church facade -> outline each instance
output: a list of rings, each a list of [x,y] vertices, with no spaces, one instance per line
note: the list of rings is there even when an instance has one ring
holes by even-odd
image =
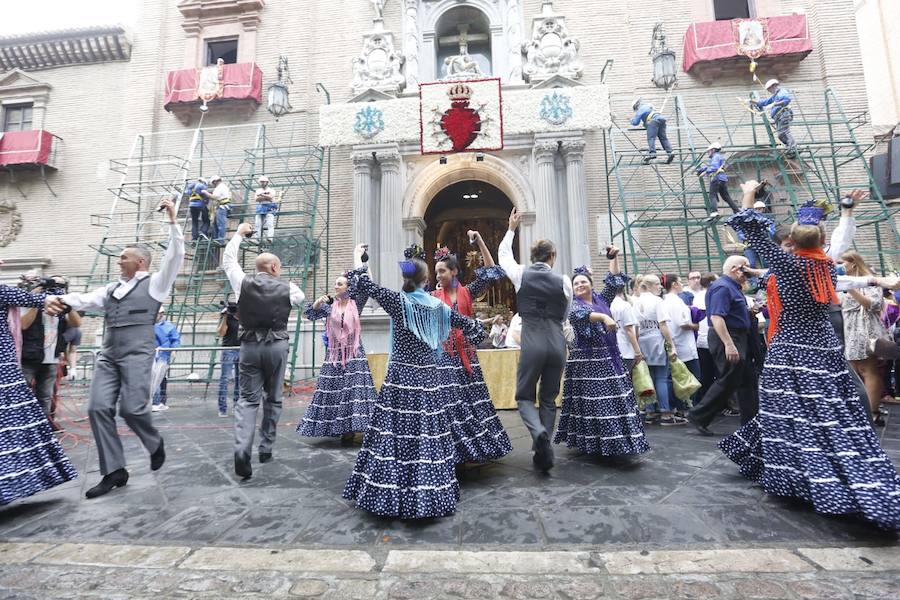
[[[386,285],[399,284],[395,263],[404,246],[416,240],[431,251],[440,244],[467,255],[467,229],[479,229],[494,248],[505,231],[507,214],[515,206],[524,216],[517,251],[525,258],[531,241],[545,237],[557,241],[563,271],[585,263],[601,267],[600,250],[615,235],[612,214],[622,206],[610,178],[609,128],[629,129],[634,97],[650,99],[665,112],[678,110],[698,123],[723,110],[714,98],[745,96],[754,86],[737,38],[710,44],[697,32],[734,19],[791,18],[800,46],[760,58],[760,73],[781,79],[799,93],[819,97],[827,87],[837,91],[847,111],[866,110],[865,86],[851,0],[679,0],[189,0],[141,1],[138,22],[131,28],[99,27],[81,31],[29,33],[0,40],[0,98],[5,126],[21,128],[28,107],[28,128],[53,132],[56,156],[48,168],[8,169],[0,176],[0,237],[6,279],[29,267],[70,275],[86,274],[95,260],[101,217],[116,199],[119,176],[108,167],[151,137],[160,143],[159,155],[181,155],[200,118],[196,89],[178,87],[180,73],[219,67],[222,86],[203,117],[205,129],[264,123],[273,130],[292,128],[303,139],[330,149],[330,273],[317,269],[319,288],[349,265],[354,243],[369,243],[374,274]],[[290,112],[275,120],[265,107],[281,56],[290,62]],[[661,81],[651,53],[663,31],[665,48],[674,52],[675,87]],[[735,101],[725,108],[739,117],[742,109]],[[508,289],[491,300],[507,302]],[[872,138],[864,127],[856,135]]]

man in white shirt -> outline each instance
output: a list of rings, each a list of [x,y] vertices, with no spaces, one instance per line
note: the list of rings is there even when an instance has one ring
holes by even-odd
[[[227,221],[231,208],[231,191],[227,183],[223,181],[221,176],[215,174],[210,181],[211,185],[215,186],[212,193],[212,201],[210,207],[213,219],[213,232],[212,239],[223,244],[227,225]]]
[[[128,477],[123,449],[117,432],[116,417],[117,403],[119,414],[151,455],[151,470],[158,470],[165,461],[164,441],[153,424],[149,408],[150,378],[156,345],[154,327],[159,308],[166,301],[182,264],[185,252],[183,234],[175,219],[175,209],[172,200],[162,200],[168,217],[170,233],[167,249],[158,271],[151,275],[148,271],[152,257],[148,249],[140,246],[128,246],[121,252],[118,263],[122,274],[120,280],[88,293],[69,293],[51,300],[58,310],[68,306],[75,310],[103,310],[105,314],[105,329],[102,350],[98,357],[91,385],[88,414],[99,457],[102,481],[85,493],[88,498],[98,497],[126,484]]]
[[[262,243],[264,239],[263,234],[263,228],[267,229],[265,239],[272,243],[274,236],[275,216],[278,209],[278,201],[275,190],[269,186],[269,178],[263,175],[258,178],[259,187],[256,189],[254,194],[256,203],[255,212],[255,229],[257,233],[259,242]]]
[[[663,309],[669,319],[669,325],[678,358],[684,362],[688,369],[699,381],[701,376],[698,357],[698,351],[695,338],[695,333],[700,327],[692,321],[690,308],[679,295],[684,289],[679,277],[675,274],[666,274],[663,279],[663,285],[666,293],[663,298]],[[697,401],[696,393],[692,400]]]
[[[702,291],[701,281],[701,273],[697,271],[691,271],[688,275],[688,287],[690,292],[695,295]]]
[[[701,375],[700,379],[701,385],[697,397],[701,399],[717,377],[714,361],[709,349],[708,337],[709,333],[709,324],[706,318],[706,296],[709,286],[717,277],[714,273],[708,272],[701,275],[700,282],[701,290],[694,295],[693,306],[702,312],[698,327],[696,343],[698,352],[698,358]]]
[[[522,320],[521,348],[517,373],[516,399],[520,415],[533,440],[534,455],[533,462],[539,470],[546,472],[553,467],[553,453],[550,443],[555,428],[556,412],[556,400],[566,359],[566,343],[562,324],[567,320],[573,297],[571,279],[551,271],[556,258],[556,247],[551,240],[537,240],[531,247],[532,265],[526,268],[515,261],[511,246],[521,217],[514,208],[509,218],[508,230],[500,245],[498,255],[499,262],[517,292],[517,304]],[[536,389],[540,382],[540,409],[535,408]]]
[[[235,439],[234,466],[236,474],[245,479],[253,476],[250,461],[258,409],[263,403],[263,416],[260,426],[259,462],[263,463],[271,460],[278,422],[282,409],[282,393],[289,348],[288,321],[292,307],[302,304],[306,296],[299,287],[280,278],[282,262],[272,253],[260,253],[255,260],[256,273],[246,276],[238,261],[238,254],[241,243],[252,231],[250,223],[243,223],[226,246],[223,257],[223,267],[236,297],[241,325],[240,339],[241,343],[239,368],[240,396],[234,408]]]

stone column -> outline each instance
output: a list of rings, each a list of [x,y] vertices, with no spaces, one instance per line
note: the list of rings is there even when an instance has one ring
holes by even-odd
[[[353,246],[362,243],[375,244],[373,223],[375,218],[373,209],[372,184],[372,175],[373,159],[370,152],[353,152],[352,157],[354,178],[353,195]]]
[[[403,52],[405,59],[406,89],[413,90],[417,88],[419,81],[419,41],[418,18],[418,8],[419,0],[405,0],[405,14],[403,26]]]
[[[535,214],[536,220],[533,230],[533,240],[548,239],[554,242],[558,248],[561,253],[564,240],[560,240],[560,226],[559,207],[554,204],[555,188],[555,173],[554,160],[558,145],[555,140],[543,139],[536,139],[534,144],[533,153],[536,168],[534,177],[535,193]]]
[[[396,149],[377,152],[377,157],[381,170],[379,229],[379,283],[388,288],[398,290],[401,284],[401,277],[397,262],[402,259],[402,202],[403,184],[401,176],[401,155]]]
[[[566,174],[566,201],[569,230],[568,246],[570,257],[570,264],[574,267],[591,264],[591,252],[588,237],[588,225],[586,179],[583,160],[585,144],[583,137],[569,140],[564,140],[561,148],[565,162]]]
[[[419,217],[411,217],[407,218],[403,218],[402,222],[404,234],[402,243],[404,249],[413,244],[418,244],[424,247],[424,233],[426,228],[426,224],[423,218]]]

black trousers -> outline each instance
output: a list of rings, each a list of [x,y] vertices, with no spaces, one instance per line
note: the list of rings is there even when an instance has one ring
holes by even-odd
[[[742,424],[751,420],[758,413],[758,381],[753,359],[753,351],[750,338],[755,332],[728,329],[728,331],[737,349],[740,359],[736,363],[727,362],[725,355],[725,345],[712,326],[709,332],[709,349],[719,376],[704,396],[700,403],[691,410],[690,415],[703,426],[708,426],[721,411],[727,407],[728,398],[733,394],[737,395]]]
[[[700,365],[701,378],[700,376],[701,387],[698,394],[698,398],[702,399],[717,378],[718,376],[713,358],[708,348],[698,348],[698,353]]]
[[[709,197],[710,203],[709,212],[717,211],[717,198],[721,198],[732,210],[735,213],[739,212],[740,208],[731,197],[726,183],[715,179],[710,180]]]

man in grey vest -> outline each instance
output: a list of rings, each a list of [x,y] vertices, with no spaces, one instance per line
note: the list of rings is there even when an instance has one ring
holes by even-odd
[[[263,413],[260,431],[259,459],[261,463],[271,461],[277,426],[282,408],[282,388],[288,353],[288,339],[287,326],[292,306],[301,304],[306,297],[296,285],[280,279],[281,261],[272,253],[260,253],[255,260],[256,273],[246,277],[238,261],[238,254],[242,240],[253,233],[250,223],[242,223],[226,247],[223,256],[223,267],[236,296],[241,329],[240,337],[241,345],[239,364],[240,398],[234,409],[235,445],[234,455],[235,473],[245,479],[253,476],[250,461],[259,404],[263,402]]]
[[[547,472],[553,465],[553,452],[550,444],[556,421],[556,400],[566,359],[566,344],[562,325],[567,319],[573,296],[571,281],[567,277],[551,272],[556,256],[556,249],[553,241],[541,240],[535,241],[530,250],[532,265],[526,268],[517,263],[513,255],[512,244],[521,217],[514,208],[509,218],[508,230],[499,247],[499,263],[516,289],[518,310],[522,320],[521,347],[517,375],[516,400],[520,414],[533,439],[534,463],[541,471]],[[540,410],[535,407],[535,396],[539,394]],[[536,388],[540,380],[540,393],[536,394]]]
[[[140,246],[128,246],[121,252],[118,262],[121,274],[120,280],[88,293],[70,293],[53,299],[58,309],[67,305],[74,310],[103,310],[105,314],[105,331],[101,353],[98,357],[91,385],[88,413],[94,439],[97,445],[102,481],[85,493],[88,498],[98,497],[127,484],[128,474],[122,445],[117,433],[116,406],[120,398],[119,414],[151,455],[151,470],[158,470],[166,460],[163,440],[153,424],[149,406],[150,378],[156,345],[154,326],[159,307],[166,301],[183,261],[185,252],[183,235],[175,220],[174,204],[168,199],[160,204],[166,211],[170,225],[168,247],[158,272],[151,275],[148,271],[152,257],[148,249]]]

